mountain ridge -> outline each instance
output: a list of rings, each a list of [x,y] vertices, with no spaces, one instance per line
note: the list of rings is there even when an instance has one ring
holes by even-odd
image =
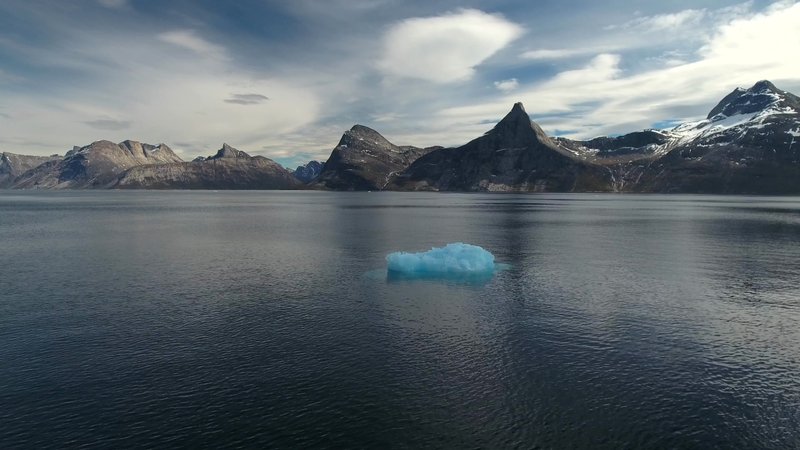
[[[184,162],[165,144],[152,145],[129,140],[117,144],[103,140],[68,151],[64,157],[33,157],[4,153],[0,162],[0,187],[54,189],[102,188],[285,189],[483,191],[540,192],[662,192],[800,194],[800,97],[780,89],[765,79],[748,88],[736,88],[715,105],[704,119],[681,123],[668,129],[646,129],[618,136],[578,140],[549,136],[529,116],[520,101],[489,131],[461,146],[452,148],[396,146],[374,129],[358,124],[343,133],[326,162],[300,166],[291,172],[266,157],[252,156],[225,143],[214,155]]]

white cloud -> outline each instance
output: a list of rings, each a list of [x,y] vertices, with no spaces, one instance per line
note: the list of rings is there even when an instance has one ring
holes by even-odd
[[[675,65],[667,68],[623,76],[615,64],[608,65],[605,73],[586,68],[598,76],[593,80],[569,79],[562,74],[529,94],[541,104],[541,94],[552,96],[549,106],[550,112],[577,109],[580,103],[597,102],[599,106],[585,113],[560,121],[557,128],[579,130],[577,134],[586,137],[594,135],[634,130],[664,119],[693,119],[691,111],[704,115],[723,95],[736,86],[748,87],[760,79],[785,80],[797,80],[800,72],[800,60],[788,56],[784,49],[800,47],[800,4],[784,5],[771,8],[767,12],[737,19],[717,27],[711,39],[699,52],[701,59],[694,62]]]
[[[499,15],[490,14],[474,9],[466,9],[446,14],[442,16],[407,19],[391,27],[384,37],[383,56],[377,67],[385,74],[396,77],[421,79],[438,83],[446,83],[470,79],[473,75],[476,67],[521,35],[523,31],[521,27]]]
[[[603,32],[593,34],[588,41],[573,41],[561,48],[539,48],[523,52],[519,55],[521,59],[535,61],[548,61],[556,63],[604,53],[659,52],[661,56],[647,56],[646,60],[655,62],[660,66],[672,66],[691,61],[689,53],[694,53],[700,45],[710,39],[715,29],[721,24],[751,14],[753,7],[752,0],[719,9],[687,9],[672,13],[644,16],[638,15],[633,19],[624,23],[602,27]],[[679,58],[671,57],[670,53],[683,55]]]
[[[174,45],[191,51],[205,58],[222,60],[227,59],[227,53],[225,48],[210,42],[200,36],[193,30],[175,30],[162,33],[157,36],[160,41]]]
[[[33,42],[0,36],[2,49],[50,73],[81,74],[48,84],[47,94],[33,95],[12,85],[0,74],[1,110],[14,116],[0,121],[0,143],[11,152],[49,154],[98,139],[164,141],[189,156],[212,153],[224,140],[246,151],[289,160],[293,154],[313,154],[324,160],[343,132],[356,122],[375,127],[394,143],[414,145],[460,145],[486,131],[518,101],[524,101],[530,114],[550,132],[557,131],[577,137],[633,131],[662,120],[703,117],[718,100],[737,85],[748,86],[766,77],[784,89],[800,91],[800,68],[790,51],[800,47],[795,24],[800,22],[794,2],[784,2],[756,15],[749,3],[705,12],[699,26],[684,18],[680,28],[645,35],[630,27],[555,35],[531,28],[524,40],[513,41],[523,30],[507,18],[474,10],[463,10],[427,18],[436,5],[414,6],[412,15],[420,17],[385,25],[401,5],[390,0],[359,0],[356,12],[362,27],[340,31],[354,20],[352,8],[313,17],[315,38],[281,43],[250,41],[234,48],[240,36],[198,21],[170,21],[177,29],[163,28],[163,21],[141,21],[140,27],[118,26],[119,33],[70,25],[59,15],[41,27],[61,37],[56,45],[43,47]],[[505,81],[488,68],[504,70],[525,81],[507,94],[494,85]],[[321,12],[329,10],[310,0],[295,3],[310,5]],[[264,58],[236,59],[255,50]],[[536,62],[546,60],[551,67],[544,73]],[[529,23],[516,14],[513,21]],[[350,4],[349,0],[336,0],[338,5]],[[544,75],[554,68],[558,75]]]
[[[92,61],[84,68],[92,76],[85,82],[73,82],[49,91],[47,96],[32,97],[21,90],[8,90],[3,93],[3,107],[15,112],[12,118],[3,119],[2,145],[10,151],[32,154],[62,153],[73,145],[83,145],[101,138],[118,142],[128,138],[153,143],[165,142],[185,155],[211,154],[224,140],[247,151],[254,152],[268,145],[276,147],[285,140],[282,136],[294,133],[317,120],[321,109],[320,98],[302,82],[289,77],[267,76],[236,67],[221,58],[226,49],[189,32],[163,34],[157,39],[132,39],[126,35],[71,40],[70,56],[80,61]],[[61,64],[49,50],[27,54],[32,64]],[[41,135],[41,124],[47,124],[48,133]],[[180,47],[166,46],[161,42],[169,42]],[[33,143],[30,136],[43,136]],[[180,51],[191,47],[191,52]]]
[[[603,32],[592,37],[592,41],[588,43],[572,43],[570,47],[536,49],[523,52],[519,55],[521,59],[535,61],[557,61],[597,55],[604,53],[616,53],[657,48],[663,52],[666,45],[675,46],[695,45],[709,37],[709,31],[714,29],[715,25],[732,16],[740,16],[750,9],[750,2],[731,7],[710,11],[706,10],[688,9],[673,13],[638,17],[620,25],[610,25],[603,28]],[[669,62],[675,64],[674,59]]]
[[[541,49],[537,50],[526,51],[520,55],[521,58],[531,60],[554,60],[570,58],[571,57],[584,55],[595,52],[593,50],[581,49]]]
[[[500,81],[496,81],[493,83],[496,88],[501,91],[507,93],[516,90],[519,86],[519,82],[516,78],[509,79]]]
[[[639,17],[621,25],[612,25],[605,28],[609,31],[617,28],[634,29],[638,31],[655,32],[678,29],[686,26],[697,25],[707,14],[706,10],[688,9],[674,13],[654,15],[652,16]]]
[[[668,119],[693,120],[704,116],[725,95],[737,86],[749,87],[760,79],[771,79],[779,88],[791,90],[800,88],[800,60],[789,53],[788,49],[800,48],[800,3],[781,2],[759,14],[747,12],[738,17],[720,21],[708,31],[710,37],[697,51],[693,61],[687,62],[672,57],[667,63],[635,72],[623,70],[622,56],[615,54],[600,54],[580,67],[563,71],[544,81],[526,86],[510,95],[490,101],[443,108],[429,122],[431,127],[448,130],[451,141],[458,137],[464,142],[491,127],[485,123],[501,118],[517,100],[523,101],[532,117],[552,134],[557,130],[570,137],[583,138],[635,131]],[[424,135],[418,130],[414,131],[421,139]]]

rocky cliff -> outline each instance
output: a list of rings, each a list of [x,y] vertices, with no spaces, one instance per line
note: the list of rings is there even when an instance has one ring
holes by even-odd
[[[0,154],[0,188],[4,188],[11,187],[19,176],[28,171],[46,163],[60,160],[62,158],[58,155],[46,156],[35,156],[21,155],[5,152]]]
[[[65,155],[63,159],[44,163],[20,175],[13,183],[14,188],[62,189],[67,188],[106,188],[114,186],[121,174],[133,167],[181,162],[180,158],[165,144],[153,145],[127,140],[118,144],[107,141],[98,141],[83,147],[75,147]]]
[[[290,172],[270,159],[260,156],[252,156],[225,143],[216,154],[204,159],[198,158],[191,162],[182,162],[134,167],[123,173],[112,187],[122,189],[297,189],[302,185]]]
[[[314,187],[338,190],[352,190],[361,191],[385,189],[392,178],[405,169],[418,158],[435,148],[423,149],[409,146],[401,147],[394,145],[376,131],[362,125],[355,125],[341,137],[339,142],[324,165],[320,174],[313,184]]]

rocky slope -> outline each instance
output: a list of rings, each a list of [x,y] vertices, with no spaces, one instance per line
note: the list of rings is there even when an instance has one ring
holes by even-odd
[[[44,156],[35,156],[21,155],[5,152],[0,154],[0,188],[6,188],[12,186],[17,178],[24,173],[41,165],[53,161],[57,161],[61,159],[60,155]]]
[[[490,132],[460,147],[435,150],[416,160],[404,171],[392,180],[391,187],[404,190],[560,192],[591,191],[611,191],[611,178],[608,170],[591,164],[572,153],[547,136],[539,126],[531,121],[522,104],[517,102],[512,109]]]
[[[394,145],[377,132],[365,126],[355,125],[341,137],[339,142],[324,165],[320,174],[313,184],[314,187],[336,190],[352,190],[356,191],[381,190],[385,188],[394,175],[402,171],[418,158],[436,148],[423,149],[414,147],[401,147]]]
[[[684,123],[666,130],[648,130],[615,138],[600,138],[584,142],[561,139],[560,143],[582,158],[607,167],[613,173],[613,188],[617,191],[652,192],[767,194],[800,194],[800,160],[796,141],[800,138],[800,98],[777,88],[769,81],[763,80],[748,89],[738,88],[723,98],[703,120]],[[608,142],[627,143],[624,147],[613,148],[603,147]]]
[[[153,145],[127,140],[118,144],[107,141],[98,141],[83,147],[75,147],[65,155],[63,159],[46,162],[20,175],[13,183],[14,188],[62,189],[67,188],[108,188],[116,183],[121,174],[133,167],[146,165],[167,164],[181,162],[180,158],[165,144]]]
[[[294,176],[303,183],[308,183],[316,179],[320,174],[322,170],[324,163],[313,160],[303,165],[298,166],[293,172]]]
[[[743,194],[800,194],[800,98],[777,88],[768,81],[761,81],[748,89],[737,88],[712,109],[705,120],[683,124],[666,131],[670,139],[661,151],[664,155],[647,166],[633,190],[647,192],[738,193]]]
[[[123,173],[112,187],[122,189],[298,189],[302,184],[290,172],[270,159],[260,156],[252,156],[225,143],[216,154],[204,159],[198,158],[192,161],[134,167]]]

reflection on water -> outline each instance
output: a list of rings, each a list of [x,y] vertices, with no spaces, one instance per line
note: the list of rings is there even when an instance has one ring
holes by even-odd
[[[92,446],[287,447],[341,447],[800,448],[800,253],[800,198],[600,195],[496,195],[286,192],[0,192],[0,340],[0,448]],[[435,247],[457,241],[479,244],[508,266],[485,278],[407,279],[386,273],[385,255],[398,249]]]

